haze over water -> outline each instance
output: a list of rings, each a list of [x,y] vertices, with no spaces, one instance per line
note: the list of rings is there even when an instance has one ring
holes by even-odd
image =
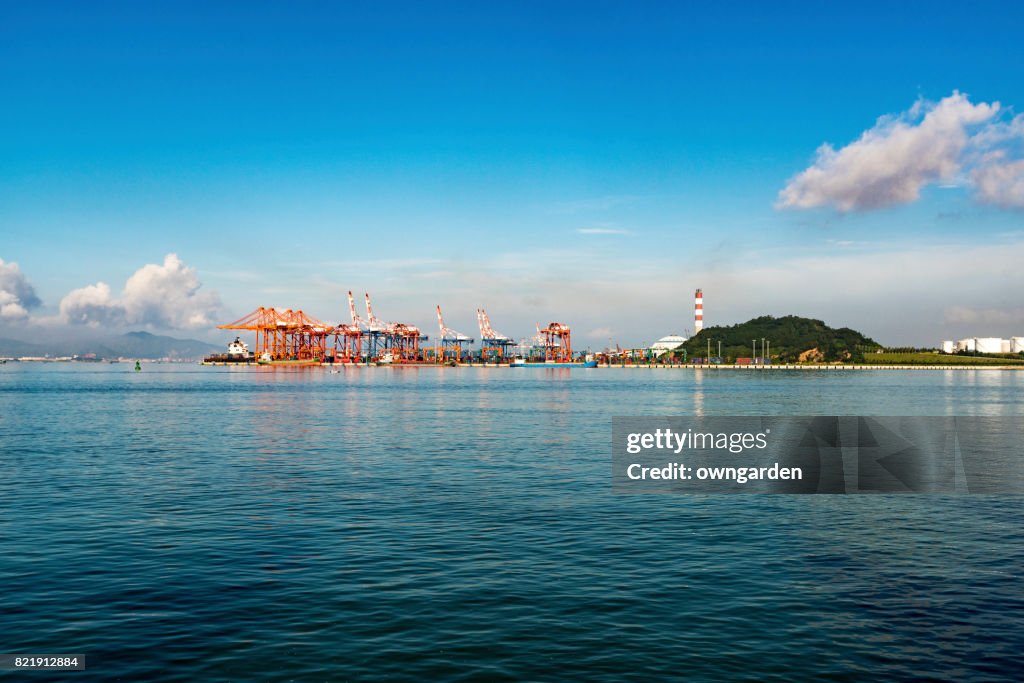
[[[89,668],[75,680],[429,680],[437,678],[647,680],[656,675],[789,680],[793,677],[864,678],[1018,679],[1024,668],[1022,499],[990,496],[632,496],[611,494],[611,416],[616,415],[1024,415],[1024,373],[983,371],[747,372],[735,371],[354,368],[342,372],[152,365],[135,374],[130,365],[8,364],[0,368],[0,586],[0,628],[5,652],[86,653]]]

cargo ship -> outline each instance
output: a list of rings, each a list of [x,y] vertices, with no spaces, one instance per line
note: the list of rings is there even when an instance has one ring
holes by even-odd
[[[550,368],[597,368],[597,360],[595,359],[580,361],[532,361],[522,358],[514,358],[509,367]]]
[[[295,358],[281,358],[277,359],[273,358],[269,352],[264,352],[258,359],[257,364],[263,366],[286,367],[297,367],[318,366],[322,364],[322,360],[315,358],[305,358],[301,359]]]
[[[258,359],[257,364],[263,366],[286,367],[299,367],[320,366],[322,362],[318,359],[273,359],[268,354]]]
[[[254,353],[250,351],[247,344],[237,337],[234,341],[228,344],[226,353],[222,354],[214,354],[204,358],[203,363],[205,365],[252,364],[256,361]]]

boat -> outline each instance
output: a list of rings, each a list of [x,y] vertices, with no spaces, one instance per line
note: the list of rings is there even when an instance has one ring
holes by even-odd
[[[321,361],[315,358],[301,359],[275,359],[268,353],[264,353],[257,362],[260,366],[289,367],[300,367],[317,366],[321,365]]]
[[[514,358],[509,367],[550,368],[597,368],[597,359],[590,359],[582,361],[533,361],[523,358]]]
[[[247,344],[237,337],[234,341],[228,344],[226,353],[222,354],[214,354],[203,359],[203,365],[249,364],[255,362],[254,354],[250,352]]]
[[[261,366],[288,367],[304,367],[321,366],[320,361],[315,359],[289,359],[265,360],[261,359],[256,363]]]

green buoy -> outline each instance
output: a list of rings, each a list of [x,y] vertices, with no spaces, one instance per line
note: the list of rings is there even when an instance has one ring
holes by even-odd
[[[137,372],[141,371],[142,368],[141,367],[140,361],[136,361],[135,367],[135,371]]]

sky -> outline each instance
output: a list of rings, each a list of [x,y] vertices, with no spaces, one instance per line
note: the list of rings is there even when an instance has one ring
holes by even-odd
[[[1024,16],[1020,3],[767,3],[589,2],[450,3],[198,2],[0,2],[0,337],[31,338],[141,329],[213,341],[230,335],[215,329],[262,305],[299,309],[328,322],[348,321],[346,291],[370,292],[378,318],[412,323],[436,335],[435,305],[441,304],[448,326],[477,336],[475,310],[484,306],[496,330],[519,339],[552,320],[571,325],[576,348],[647,344],[668,333],[692,334],[693,290],[704,288],[706,325],[734,324],[758,315],[803,315],[859,330],[884,344],[929,346],[961,337],[1024,335]]]

